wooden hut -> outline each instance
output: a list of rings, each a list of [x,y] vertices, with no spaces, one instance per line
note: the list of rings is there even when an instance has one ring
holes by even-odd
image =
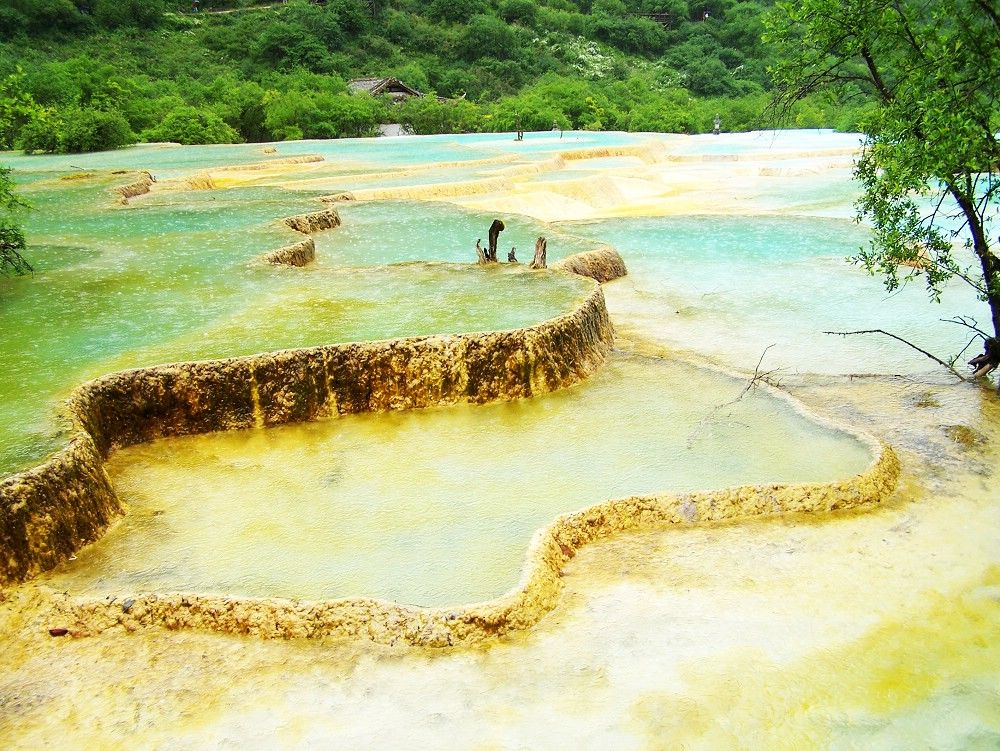
[[[377,78],[373,77],[352,79],[348,84],[349,92],[364,92],[373,96],[386,95],[390,97],[395,101],[400,101],[412,97],[423,97],[422,93],[394,77]]]

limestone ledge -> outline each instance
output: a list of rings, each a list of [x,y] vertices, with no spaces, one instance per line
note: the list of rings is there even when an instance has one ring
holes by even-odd
[[[351,191],[354,200],[360,201],[417,200],[426,200],[473,195],[481,195],[508,191],[513,188],[509,179],[501,177],[492,177],[483,179],[452,182],[446,182],[382,188],[368,188]],[[344,192],[320,197],[321,202],[332,203],[343,200]]]
[[[113,191],[119,195],[118,203],[124,205],[128,204],[129,199],[149,193],[155,180],[149,171],[144,170],[139,173],[139,178],[134,182],[115,187]]]
[[[315,241],[310,236],[303,240],[280,248],[262,255],[257,259],[262,263],[300,267],[307,265],[315,260]]]
[[[310,234],[338,227],[341,223],[340,217],[337,211],[331,208],[327,208],[319,211],[287,217],[283,219],[284,224],[296,231],[303,234]]]
[[[347,200],[369,201],[406,200],[429,200],[508,192],[513,190],[513,184],[517,179],[564,169],[568,162],[602,158],[635,157],[649,164],[661,162],[669,158],[663,141],[651,141],[646,143],[605,147],[591,147],[561,151],[550,158],[542,161],[515,165],[497,170],[493,176],[478,179],[344,191],[321,197],[322,202],[331,203]],[[454,167],[487,163],[494,164],[496,159],[454,163]],[[436,163],[435,167],[451,166]]]
[[[477,403],[523,398],[579,383],[603,364],[612,346],[613,334],[601,289],[597,284],[575,311],[530,327],[510,331],[430,336],[295,349],[244,357],[156,366],[109,374],[83,384],[73,392],[67,403],[70,439],[67,447],[36,468],[0,480],[0,585],[21,582],[60,563],[85,544],[98,538],[122,508],[101,463],[116,448],[169,436],[266,426],[360,412],[401,410],[464,402]]]
[[[574,161],[603,158],[635,157],[646,163],[651,164],[663,161],[668,158],[667,148],[663,141],[654,140],[643,143],[614,146],[603,146],[569,150],[560,152],[559,156],[566,161]]]
[[[232,172],[259,171],[294,165],[324,162],[325,158],[321,155],[315,154],[284,157],[277,158],[245,164],[227,165],[212,168],[211,172]]]
[[[820,513],[875,505],[890,496],[897,484],[901,466],[892,448],[872,444],[878,455],[865,472],[846,480],[828,483],[748,486],[679,495],[633,497],[607,502],[561,516],[534,535],[519,584],[497,600],[469,606],[420,608],[369,598],[358,598],[314,602],[176,594],[154,594],[129,597],[130,603],[118,598],[84,599],[55,594],[54,612],[75,637],[91,635],[113,629],[132,631],[142,628],[193,629],[270,638],[346,638],[366,640],[389,645],[405,644],[422,647],[443,648],[476,644],[529,628],[558,603],[563,566],[585,545],[627,531],[661,530],[676,526],[721,522],[791,513]]]
[[[627,275],[627,269],[623,259],[617,250],[609,246],[604,246],[593,250],[574,254],[553,264],[551,268],[565,271],[594,279],[601,283],[621,278]]]

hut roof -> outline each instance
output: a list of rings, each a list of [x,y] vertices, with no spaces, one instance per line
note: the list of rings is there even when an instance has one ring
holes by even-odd
[[[351,92],[363,91],[375,96],[383,94],[387,94],[394,97],[423,96],[421,92],[405,84],[395,77],[367,77],[354,79],[348,83],[348,87]]]

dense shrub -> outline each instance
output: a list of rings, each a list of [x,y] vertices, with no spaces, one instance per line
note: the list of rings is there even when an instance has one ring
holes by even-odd
[[[101,25],[112,29],[123,27],[151,28],[160,22],[164,9],[163,0],[91,0],[93,16]]]
[[[85,108],[79,109],[73,108],[62,114],[63,123],[59,136],[59,152],[70,153],[100,151],[118,148],[135,142],[136,138],[127,121],[118,111],[110,112]]]
[[[53,153],[60,151],[60,144],[59,139],[61,123],[56,122],[55,118],[39,115],[26,124],[20,131],[16,145],[28,154],[39,152],[44,153]]]
[[[212,111],[199,110],[189,106],[182,106],[171,111],[161,123],[147,130],[142,134],[144,140],[173,142],[189,145],[194,144],[233,143],[241,140],[239,134]]]

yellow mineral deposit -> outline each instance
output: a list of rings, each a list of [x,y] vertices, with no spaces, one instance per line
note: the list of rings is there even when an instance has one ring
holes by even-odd
[[[997,679],[1000,674],[1000,509],[1000,407],[992,390],[941,384],[931,376],[850,378],[789,369],[750,390],[724,368],[726,343],[712,340],[708,364],[695,355],[703,341],[684,327],[686,302],[676,307],[621,275],[650,272],[651,262],[597,243],[539,273],[592,285],[568,313],[507,330],[316,346],[258,355],[153,366],[103,375],[78,386],[69,398],[65,447],[37,467],[2,479],[0,630],[5,644],[0,682],[0,741],[9,749],[50,747],[69,738],[84,748],[357,746],[505,748],[996,748],[1000,743]],[[468,137],[468,152],[431,138],[424,160],[372,149],[365,162],[291,155],[264,165],[205,169],[222,193],[235,184],[350,192],[356,201],[439,200],[500,215],[516,211],[545,221],[695,214],[846,216],[850,189],[843,186],[853,145],[831,134],[692,138],[650,136],[622,144],[613,134],[542,134],[532,155],[485,135]],[[276,275],[315,274],[315,233],[340,224],[333,209],[290,216],[287,226],[309,236],[262,259],[296,269],[239,268]],[[612,352],[612,326],[600,287],[565,272],[613,283],[620,352]],[[239,314],[215,328],[237,336]]]

